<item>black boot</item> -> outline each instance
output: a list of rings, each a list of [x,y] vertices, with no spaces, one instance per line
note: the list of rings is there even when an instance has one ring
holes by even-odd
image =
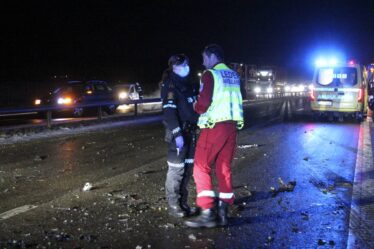
[[[181,203],[181,205],[180,205],[183,211],[184,210],[186,212],[187,216],[193,216],[198,214],[198,209],[195,207],[191,207],[186,203]]]
[[[222,202],[224,201],[219,201],[218,208],[218,225],[221,226],[226,226],[228,223],[228,219],[227,215],[228,209],[228,203]]]
[[[185,221],[185,225],[186,225],[189,227],[195,228],[199,228],[203,227],[212,228],[217,226],[216,215],[216,214],[213,209],[203,209],[200,214],[200,215],[196,217],[189,220]]]
[[[187,215],[187,213],[178,205],[169,205],[168,210],[169,214],[174,217],[179,218],[186,217]]]

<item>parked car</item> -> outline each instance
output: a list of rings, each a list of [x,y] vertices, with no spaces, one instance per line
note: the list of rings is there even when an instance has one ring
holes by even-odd
[[[139,83],[130,83],[126,84],[118,84],[113,87],[115,96],[116,96],[116,99],[120,101],[133,100],[138,100],[143,98],[143,91]]]
[[[67,107],[57,110],[60,112],[71,112],[75,116],[82,116],[84,112],[85,112],[91,109],[95,109],[98,107],[74,107],[74,105],[81,104],[85,104],[106,103],[103,105],[104,109],[103,110],[109,114],[114,113],[117,107],[114,103],[114,98],[113,91],[108,85],[106,81],[96,80],[91,80],[87,81],[69,81],[57,88],[50,92],[46,97],[40,98],[34,100],[34,106],[50,106]]]

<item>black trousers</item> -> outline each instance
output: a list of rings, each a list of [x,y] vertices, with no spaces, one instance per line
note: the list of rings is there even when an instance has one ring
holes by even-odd
[[[165,185],[166,197],[169,205],[179,205],[182,203],[187,203],[188,195],[188,184],[193,172],[193,164],[195,149],[196,140],[196,136],[195,132],[187,132],[183,133],[184,143],[182,150],[178,153],[175,142],[175,139],[173,139],[169,142],[167,158],[168,169],[166,179]]]

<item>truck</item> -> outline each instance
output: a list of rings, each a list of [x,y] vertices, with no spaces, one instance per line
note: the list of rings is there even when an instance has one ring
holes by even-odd
[[[255,97],[261,95],[267,95],[277,93],[283,93],[286,82],[286,75],[285,70],[279,67],[273,66],[259,66],[252,64],[235,63],[231,63],[230,66],[231,68],[239,73],[241,80],[246,91],[248,97]]]

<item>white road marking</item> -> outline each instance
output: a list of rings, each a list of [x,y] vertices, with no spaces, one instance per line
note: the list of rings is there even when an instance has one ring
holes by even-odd
[[[373,242],[371,238],[373,232],[369,228],[374,224],[374,220],[369,220],[366,213],[367,207],[359,203],[360,200],[364,200],[368,198],[373,198],[373,194],[371,189],[374,186],[373,179],[365,178],[365,173],[369,173],[374,170],[371,139],[370,128],[370,122],[366,121],[361,124],[360,128],[355,170],[354,179],[349,225],[349,231],[347,244],[347,248],[352,249],[356,249],[362,244],[372,244]],[[368,191],[367,186],[371,186]]]
[[[10,210],[0,214],[0,220],[4,220],[10,218],[19,214],[24,213],[33,209],[37,208],[37,206],[33,205],[24,205]]]

